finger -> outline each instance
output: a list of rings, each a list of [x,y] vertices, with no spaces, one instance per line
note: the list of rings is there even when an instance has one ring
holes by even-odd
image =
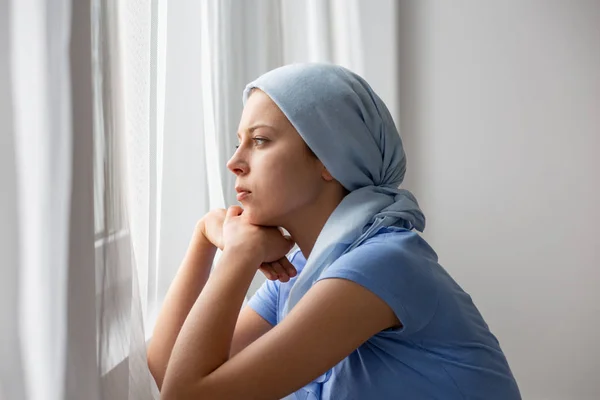
[[[287,258],[288,257],[284,257],[277,261],[279,261],[279,262],[286,271],[289,277],[293,277],[297,275],[297,271],[295,267],[293,265]]]
[[[271,267],[268,263],[263,263],[259,269],[266,277],[268,279],[272,281],[277,280],[278,278],[276,274],[273,271]]]
[[[273,278],[274,282],[276,280],[279,280],[279,276],[272,266],[269,263],[269,266],[267,268],[269,272]]]
[[[243,211],[243,210],[241,207],[237,206],[232,206],[228,208],[226,213],[225,220],[227,220],[230,218],[241,215]]]
[[[289,277],[286,271],[282,265],[277,261],[271,263],[273,270],[277,273],[278,277],[281,282],[285,282],[289,281]]]

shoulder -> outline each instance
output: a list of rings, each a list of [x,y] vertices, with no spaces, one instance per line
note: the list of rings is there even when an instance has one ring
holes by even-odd
[[[374,236],[368,239],[362,244],[337,259],[330,267],[339,268],[354,266],[359,269],[370,268],[390,268],[394,270],[416,268],[420,270],[429,270],[428,266],[438,263],[437,254],[419,234],[413,231],[401,228],[386,227],[380,229]]]
[[[364,251],[368,246],[379,245],[387,245],[389,251],[394,251],[398,252],[409,253],[426,258],[433,259],[437,262],[437,255],[421,235],[416,231],[403,228],[393,227],[383,227],[372,237],[365,241],[363,249]]]
[[[398,228],[385,228],[359,246],[338,258],[322,274],[318,279],[339,278],[353,281],[370,290],[384,300],[394,311],[405,328],[405,333],[416,332],[425,326],[431,319],[437,307],[439,285],[435,275],[437,263],[437,256],[431,247],[415,232]]]

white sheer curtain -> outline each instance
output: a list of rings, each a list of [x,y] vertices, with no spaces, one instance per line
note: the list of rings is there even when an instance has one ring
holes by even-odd
[[[162,186],[158,191],[160,198],[158,236],[158,258],[156,276],[155,304],[160,304],[180,263],[196,221],[212,208],[222,208],[235,204],[234,175],[224,167],[237,145],[236,131],[242,109],[241,92],[246,82],[266,71],[282,64],[280,17],[280,2],[276,0],[246,1],[225,0],[220,1],[186,2],[169,2],[167,14],[164,129],[157,153],[162,155]]]
[[[97,399],[93,298],[94,266],[93,249],[92,168],[91,162],[92,148],[89,5],[84,2],[32,0],[4,1],[0,1],[0,181],[0,253],[2,257],[2,278],[0,282],[0,397],[7,399],[76,399],[85,393],[88,399]]]
[[[344,66],[362,75],[365,73],[365,43],[363,31],[371,26],[376,21],[371,21],[362,14],[362,9],[367,5],[365,1],[357,0],[308,0],[301,2],[290,0],[282,0],[282,21],[284,44],[283,50],[285,63],[300,62],[329,62]],[[384,5],[392,12],[393,4]],[[380,0],[373,3],[381,3]]]
[[[12,8],[8,1],[0,1],[0,53],[5,57],[0,57],[0,182],[3,192],[0,196],[0,252],[3,256],[1,272],[3,277],[0,281],[0,321],[3,328],[0,332],[0,361],[0,387],[0,399],[7,399],[11,397],[20,398],[25,398],[25,386],[21,356],[21,345],[19,323],[19,267],[21,257],[19,247],[19,199],[17,195],[18,183],[16,153],[16,140],[14,128],[14,107],[13,103],[11,53],[12,48],[10,27],[9,23],[12,13]]]
[[[92,12],[92,28],[95,123],[94,128],[95,147],[96,237],[96,302],[98,353],[98,371],[100,379],[100,398],[105,399],[145,399],[158,398],[158,392],[147,368],[144,323],[146,300],[142,295],[141,284],[147,282],[148,258],[150,243],[149,233],[151,198],[150,194],[149,157],[151,139],[150,128],[153,121],[150,117],[151,69],[150,56],[152,52],[151,25],[153,7],[158,3],[141,0],[121,2],[113,0],[94,0]]]

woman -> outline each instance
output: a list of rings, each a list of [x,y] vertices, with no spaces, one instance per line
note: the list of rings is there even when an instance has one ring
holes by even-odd
[[[404,177],[406,163],[401,141],[387,107],[362,78],[343,67],[321,64],[295,64],[272,70],[248,85],[244,92],[244,108],[239,127],[240,144],[227,166],[237,177],[238,200],[243,206],[209,212],[198,224],[185,259],[166,297],[148,352],[148,363],[164,399],[337,399],[520,399],[518,387],[497,341],[469,297],[437,262],[437,255],[413,229],[422,231],[426,221],[413,195],[398,188]],[[259,267],[269,278],[240,313],[242,302],[254,274]],[[224,252],[209,279],[209,271],[217,246]],[[278,227],[284,227],[292,237],[285,237]],[[295,243],[300,248],[286,257]]]

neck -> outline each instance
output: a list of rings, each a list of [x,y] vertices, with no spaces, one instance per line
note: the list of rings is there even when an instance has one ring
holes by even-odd
[[[322,199],[314,202],[312,206],[307,207],[294,213],[294,218],[281,225],[288,231],[299,247],[305,258],[308,259],[316,241],[325,224],[330,216],[343,199],[343,196],[326,199]]]

